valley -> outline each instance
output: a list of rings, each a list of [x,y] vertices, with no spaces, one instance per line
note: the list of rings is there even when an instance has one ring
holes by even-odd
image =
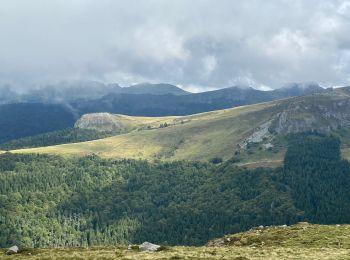
[[[107,259],[116,256],[128,259],[179,259],[186,258],[231,259],[286,258],[315,259],[330,255],[336,258],[349,254],[348,230],[350,187],[349,161],[344,160],[350,156],[350,99],[347,87],[308,95],[184,116],[145,117],[105,113],[85,114],[76,121],[72,129],[17,140],[17,145],[38,145],[52,140],[75,142],[57,145],[8,150],[0,154],[0,247],[18,243],[22,249],[15,257],[45,258],[70,259],[77,256],[96,258],[98,253]],[[126,244],[138,244],[145,241],[160,244],[167,249],[151,254],[127,249]],[[300,225],[300,221],[313,223]],[[86,138],[97,139],[84,142]]]
[[[111,0],[103,1],[69,0],[51,1],[37,0],[21,1],[1,0],[0,5],[0,182],[0,260],[42,260],[86,259],[161,260],[166,259],[289,260],[350,260],[350,37],[350,0],[294,1],[217,1]]]

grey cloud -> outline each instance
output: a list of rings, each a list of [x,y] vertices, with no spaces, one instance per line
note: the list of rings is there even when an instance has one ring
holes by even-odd
[[[143,81],[172,83],[197,89],[229,86],[233,84],[249,84],[262,88],[268,86],[275,88],[292,81],[316,81],[324,85],[343,85],[350,84],[350,40],[350,1],[326,0],[295,1],[279,0],[260,1],[256,0],[237,1],[225,0],[174,0],[164,1],[160,0],[98,1],[90,0],[60,1],[31,0],[33,1],[5,0],[0,2],[0,82],[13,82],[24,87],[45,82],[75,79],[90,79],[127,85]]]

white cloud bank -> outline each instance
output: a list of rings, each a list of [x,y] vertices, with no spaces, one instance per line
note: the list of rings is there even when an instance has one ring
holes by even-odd
[[[270,0],[266,1],[254,0],[237,1],[227,0],[124,0],[54,0],[50,1],[40,0],[23,1],[17,0],[2,0],[0,4],[0,82],[13,82],[25,86],[42,82],[72,79],[91,79],[109,82],[118,82],[123,85],[144,81],[173,83],[198,90],[213,87],[223,87],[235,84],[248,84],[263,89],[279,87],[287,82],[316,81],[326,86],[350,84],[350,1],[324,0]]]

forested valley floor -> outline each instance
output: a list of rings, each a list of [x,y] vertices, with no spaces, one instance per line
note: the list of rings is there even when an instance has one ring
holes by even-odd
[[[334,137],[317,135],[303,135],[291,137],[283,168],[267,169],[262,168],[251,170],[235,166],[233,159],[219,164],[180,161],[174,162],[158,162],[152,163],[140,160],[115,160],[103,159],[93,156],[78,158],[66,158],[58,156],[29,154],[23,155],[6,153],[0,156],[0,246],[5,247],[15,244],[25,247],[56,247],[105,246],[149,241],[166,245],[201,245],[216,237],[249,229],[254,226],[265,225],[293,224],[299,221],[328,224],[337,223],[346,223],[350,218],[350,164],[340,158],[340,141]]]

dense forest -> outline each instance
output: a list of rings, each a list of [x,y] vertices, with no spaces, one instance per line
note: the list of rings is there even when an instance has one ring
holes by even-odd
[[[150,162],[138,160],[108,160],[93,156],[78,158],[66,158],[48,155],[19,155],[7,153],[0,155],[0,247],[16,244],[31,247],[105,245],[136,243],[147,241],[164,244],[178,244],[195,245],[202,244],[212,238],[262,225],[291,224],[300,221],[306,221],[324,223],[341,223],[350,220],[350,164],[340,158],[339,140],[333,137],[313,135],[291,137],[283,168],[251,170],[235,166],[233,160],[217,164],[181,161],[175,162]]]
[[[0,149],[5,150],[10,150],[22,148],[27,148],[47,146],[60,144],[81,142],[99,139],[111,136],[118,133],[112,132],[102,132],[94,130],[89,129],[73,128],[68,128],[66,129],[54,131],[32,136],[25,137],[13,140],[8,141],[0,144]]]
[[[294,135],[289,138],[289,147],[285,156],[284,167],[281,176],[283,181],[291,190],[291,194],[295,203],[296,207],[304,212],[304,217],[311,222],[319,222],[328,224],[333,223],[348,223],[350,218],[350,166],[349,162],[341,159],[340,148],[340,142],[337,138],[318,135]]]

